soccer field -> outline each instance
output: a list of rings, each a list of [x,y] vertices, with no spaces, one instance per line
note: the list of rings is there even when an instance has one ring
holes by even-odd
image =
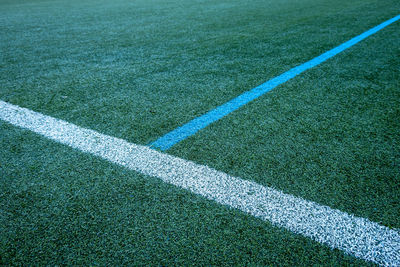
[[[288,265],[400,265],[400,21],[392,21],[369,36],[319,64],[309,68],[238,108],[164,149],[155,144],[164,136],[253,89],[400,15],[400,2],[393,0],[286,0],[174,1],[151,0],[82,1],[0,0],[0,228],[0,265]],[[290,207],[304,202],[307,207],[287,214],[301,217],[322,207],[336,216],[317,213],[328,225],[309,224],[288,219],[281,207]],[[383,244],[373,230],[378,226],[389,236]],[[347,217],[364,236],[349,230],[352,226],[340,225]],[[229,202],[248,199],[244,192],[258,200],[245,205]],[[137,158],[124,158],[124,145],[142,153],[128,151]],[[250,185],[261,190],[250,194],[237,184]],[[358,248],[363,241],[373,244],[370,256],[367,248]],[[341,238],[345,234],[361,242],[356,244]],[[118,138],[104,145],[105,136]],[[171,165],[168,160],[181,162],[184,167]],[[233,189],[220,183],[222,176]],[[389,254],[374,255],[376,249]],[[79,134],[82,128],[95,131]]]

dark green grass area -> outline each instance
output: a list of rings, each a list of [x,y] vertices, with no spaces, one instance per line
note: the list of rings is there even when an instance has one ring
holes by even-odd
[[[127,0],[19,1],[1,0],[0,8],[0,99],[92,129],[136,143],[147,144],[173,129],[267,80],[332,48],[396,15],[400,9],[398,0],[339,0],[201,1]],[[354,258],[241,213],[224,207],[158,181],[53,143],[33,134],[0,122],[0,265],[59,265],[63,264],[104,265],[148,264],[153,265],[309,265],[366,265]],[[400,76],[399,23],[396,23],[320,66],[301,75],[174,147],[168,152],[246,179],[250,179],[295,195],[370,219],[393,228],[400,228]]]
[[[398,0],[356,0],[352,1],[310,0],[286,0],[252,1],[236,0],[180,1],[148,0],[130,1],[126,0],[106,1],[83,0],[63,1],[1,1],[0,6],[0,99],[19,105],[89,128],[136,143],[147,144],[173,129],[265,81],[334,47],[395,15],[400,6]]]
[[[265,222],[166,184],[154,178],[144,176],[47,140],[30,132],[0,122],[0,160],[0,265],[7,265],[153,265],[202,265],[227,266],[264,265],[309,266],[315,264],[335,266],[342,265],[368,265],[337,250],[332,250],[309,239],[298,236]]]
[[[400,228],[400,42],[400,25],[398,22],[334,58],[292,80],[200,132],[194,136],[171,149],[171,153],[215,168],[240,177],[253,180],[291,194],[361,216],[394,228]]]

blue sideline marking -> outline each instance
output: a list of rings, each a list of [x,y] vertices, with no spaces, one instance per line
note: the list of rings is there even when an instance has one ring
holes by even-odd
[[[214,109],[203,115],[192,120],[180,127],[166,134],[150,144],[150,147],[159,149],[163,151],[167,150],[177,143],[183,140],[209,125],[241,107],[242,106],[259,97],[303,72],[318,65],[332,57],[347,49],[380,30],[400,19],[400,15],[397,16],[365,32],[342,44],[301,65],[297,66],[286,72],[264,83],[253,89],[244,93],[224,104]]]

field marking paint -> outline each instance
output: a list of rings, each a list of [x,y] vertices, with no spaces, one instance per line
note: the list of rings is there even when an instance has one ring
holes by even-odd
[[[316,241],[341,250],[362,259],[384,265],[400,266],[400,234],[397,229],[393,230],[364,218],[357,217],[341,211],[293,196],[253,182],[230,176],[224,173],[205,166],[156,151],[148,147],[130,143],[126,141],[77,126],[73,124],[4,102],[0,100],[0,119],[16,126],[24,128],[60,143],[107,160],[111,162],[146,175],[156,177],[167,183],[180,187],[219,203],[237,209],[301,235],[311,238]]]
[[[180,127],[166,134],[150,144],[150,147],[156,148],[164,151],[170,148],[177,143],[193,135],[198,131],[229,114],[244,105],[261,96],[280,85],[295,77],[305,71],[312,68],[333,57],[343,51],[351,47],[366,38],[382,29],[400,19],[400,15],[399,15],[369,30],[338,46],[303,64],[293,68],[286,72],[266,82],[251,90],[246,92],[203,115],[192,120]]]

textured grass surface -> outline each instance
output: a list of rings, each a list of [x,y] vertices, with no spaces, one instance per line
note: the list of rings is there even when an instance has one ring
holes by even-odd
[[[243,178],[247,178],[292,194],[382,223],[390,227],[399,228],[400,200],[400,86],[400,65],[399,34],[400,26],[396,24],[323,65],[296,78],[224,119],[203,130],[195,136],[171,149],[171,153],[205,164]]]
[[[400,9],[399,1],[358,0],[352,1],[309,0],[301,1],[186,1],[8,1],[2,0],[0,6],[0,99],[135,143],[146,144],[171,130],[265,81],[335,46],[396,15]],[[191,264],[236,265],[254,264],[309,265],[313,264],[330,265],[366,264],[346,255],[253,218],[220,206],[151,178],[142,176],[45,140],[30,133],[0,122],[0,228],[1,232],[0,263],[77,264],[147,263],[157,265]],[[170,153],[208,165],[233,175],[248,179],[376,221],[390,227],[399,228],[400,201],[399,184],[400,150],[399,27],[398,22],[337,57],[293,80],[173,148]]]
[[[93,129],[137,143],[146,144],[182,124],[296,65],[308,60],[393,16],[398,5],[397,1],[314,1],[254,1],[251,5],[246,1],[134,1],[118,0],[113,2],[105,1],[22,1],[18,4],[2,4],[0,16],[1,23],[0,64],[1,99]]]
[[[272,226],[268,223],[229,209],[175,187],[164,184],[157,179],[140,175],[47,140],[32,133],[0,122],[0,129],[4,138],[0,138],[0,158],[8,160],[1,163],[0,201],[1,205],[0,222],[0,264],[29,264],[50,265],[61,264],[108,265],[130,264],[173,265],[179,264],[190,265],[222,265],[226,266],[251,264],[308,265],[316,264],[339,265],[366,265],[366,263],[345,255],[337,250],[333,250],[310,240]]]

